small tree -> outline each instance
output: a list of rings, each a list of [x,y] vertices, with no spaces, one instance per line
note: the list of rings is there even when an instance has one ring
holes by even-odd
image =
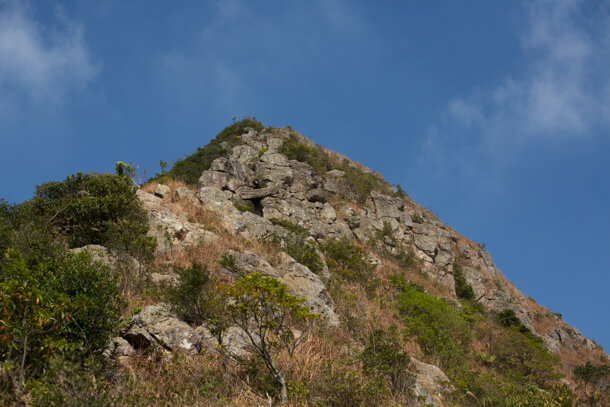
[[[573,372],[576,380],[586,399],[590,406],[596,406],[602,396],[601,393],[601,382],[606,378],[610,377],[610,366],[602,364],[598,365],[593,364],[590,362],[586,362],[586,364],[575,367]]]
[[[237,280],[233,286],[225,288],[229,299],[228,311],[230,319],[245,332],[257,356],[259,356],[270,373],[281,387],[280,402],[283,405],[287,403],[287,394],[286,377],[290,370],[295,350],[305,337],[304,331],[308,324],[314,317],[306,307],[302,305],[303,300],[289,294],[287,286],[272,278],[266,277],[258,273],[252,273]],[[287,351],[288,361],[283,367],[278,364],[277,353],[282,350]],[[293,333],[295,328],[301,328],[300,336]]]

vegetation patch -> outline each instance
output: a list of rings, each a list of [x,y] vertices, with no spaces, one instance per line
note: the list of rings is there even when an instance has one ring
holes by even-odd
[[[225,128],[206,146],[198,148],[196,152],[185,158],[175,162],[172,168],[168,173],[173,179],[182,181],[188,184],[196,184],[204,170],[208,170],[215,159],[225,155],[231,148],[241,143],[240,135],[244,133],[248,127],[258,131],[262,131],[264,127],[256,118],[247,117]]]
[[[326,260],[330,271],[346,280],[364,283],[370,278],[375,266],[368,262],[365,251],[361,248],[354,245],[345,237],[338,239],[332,239],[327,241],[321,246],[326,256]]]
[[[284,139],[283,143],[279,150],[280,153],[285,155],[288,159],[295,160],[309,164],[316,173],[320,175],[332,169],[332,164],[327,154],[323,151],[322,147],[318,146],[311,147],[301,142],[295,134],[291,134],[288,138]]]

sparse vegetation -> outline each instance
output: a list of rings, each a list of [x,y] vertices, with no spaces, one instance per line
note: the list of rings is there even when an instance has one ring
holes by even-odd
[[[247,117],[227,127],[216,136],[209,144],[202,148],[198,148],[196,152],[185,158],[174,163],[172,169],[168,172],[172,179],[183,181],[188,184],[196,184],[203,171],[209,169],[212,161],[226,154],[231,148],[240,143],[240,135],[244,133],[247,128],[251,128],[257,131],[263,130],[263,124],[254,118]]]
[[[474,300],[475,296],[472,286],[468,283],[463,275],[462,270],[460,265],[456,262],[453,267],[453,273],[455,285],[455,291],[458,298],[468,300]]]

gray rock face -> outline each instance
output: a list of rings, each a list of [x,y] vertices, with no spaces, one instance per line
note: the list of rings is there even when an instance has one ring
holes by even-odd
[[[415,396],[418,397],[418,406],[433,406],[444,407],[442,401],[446,392],[451,390],[450,381],[443,371],[437,367],[414,359],[411,360],[416,370],[416,378],[414,392]]]
[[[110,342],[106,349],[104,350],[103,355],[108,358],[119,358],[134,355],[136,351],[126,340],[120,337],[114,337]]]
[[[339,320],[334,310],[334,304],[327,294],[325,285],[317,275],[309,270],[307,267],[297,262],[288,255],[284,253],[280,253],[280,265],[276,267],[272,267],[267,261],[251,251],[246,251],[242,253],[231,250],[226,253],[227,256],[231,256],[234,260],[235,264],[235,269],[226,271],[230,273],[247,274],[254,272],[260,273],[266,276],[274,278],[287,285],[292,294],[304,299],[311,312],[321,315],[330,325],[339,325]]]
[[[213,233],[204,229],[202,225],[190,222],[184,217],[173,213],[161,205],[159,198],[138,189],[137,194],[148,214],[149,235],[155,236],[157,243],[157,253],[161,254],[170,250],[174,247],[182,247],[195,245],[216,240],[217,236]]]
[[[171,351],[180,350],[188,352],[196,352],[200,349],[204,338],[197,332],[187,324],[177,318],[170,312],[166,306],[155,305],[146,307],[132,318],[129,324],[125,327],[122,336],[133,348],[137,349],[146,348],[154,344],[161,346]]]

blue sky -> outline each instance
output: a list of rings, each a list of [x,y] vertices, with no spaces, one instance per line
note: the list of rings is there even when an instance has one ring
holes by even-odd
[[[116,160],[132,161],[150,175],[158,171],[159,160],[172,161],[204,145],[235,117],[255,116],[268,126],[291,126],[314,141],[346,155],[383,174],[389,182],[401,184],[410,196],[470,239],[485,243],[499,269],[527,295],[564,316],[565,320],[610,350],[610,281],[608,259],[610,252],[610,161],[610,2],[606,0],[535,0],[520,2],[391,1],[381,2],[335,0],[283,1],[198,1],[166,2],[144,1],[0,1],[0,196],[15,203],[31,198],[35,185],[79,171],[111,171]]]

